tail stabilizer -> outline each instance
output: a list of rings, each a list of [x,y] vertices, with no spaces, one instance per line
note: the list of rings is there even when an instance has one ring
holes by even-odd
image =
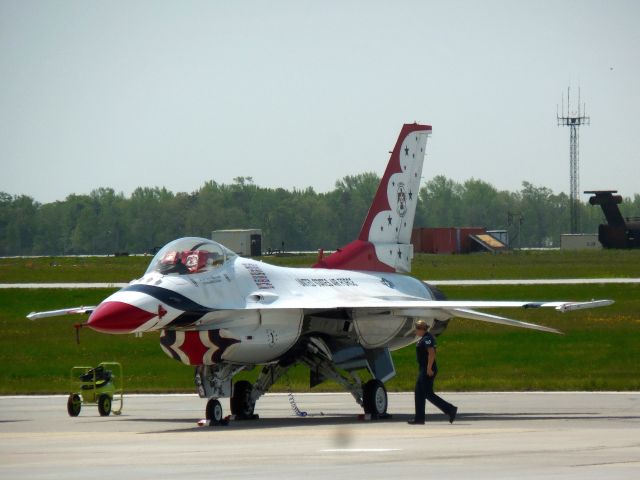
[[[415,215],[423,164],[428,139],[433,127],[419,124],[404,124],[393,150],[385,172],[357,239],[325,258],[320,259],[314,267],[336,269],[372,271],[410,272],[413,255],[413,247],[410,242]]]

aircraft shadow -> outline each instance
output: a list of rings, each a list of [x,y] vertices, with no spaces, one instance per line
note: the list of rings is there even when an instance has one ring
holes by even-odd
[[[576,420],[640,420],[640,416],[635,415],[607,416],[598,415],[598,412],[581,412],[556,414],[544,413],[515,413],[511,412],[506,414],[492,413],[488,414],[484,413],[470,413],[458,414],[456,422],[460,419],[466,419],[473,422],[478,421],[504,421],[525,420],[536,421],[559,420],[565,421]]]
[[[360,420],[356,414],[341,414],[321,415],[310,415],[303,417],[294,416],[281,418],[261,418],[257,420],[232,420],[228,424],[208,427],[201,427],[196,425],[197,420],[189,419],[126,419],[126,421],[154,422],[163,423],[167,422],[188,424],[192,427],[183,429],[174,429],[150,431],[140,433],[165,433],[188,432],[198,431],[209,432],[216,430],[222,431],[229,430],[247,430],[262,429],[303,427],[318,426],[351,425],[365,423],[365,420]],[[402,414],[398,414],[386,419],[367,421],[367,423],[375,422],[376,423],[404,423],[413,417],[412,415]]]
[[[247,421],[234,420],[225,425],[206,427],[200,427],[196,425],[197,419],[157,419],[133,418],[123,419],[124,421],[184,424],[186,428],[177,428],[149,431],[140,433],[173,433],[198,431],[203,432],[234,430],[245,430],[324,426],[355,425],[365,423],[381,423],[404,424],[414,416],[410,414],[393,414],[390,418],[384,419],[364,421],[354,414],[333,414],[329,415],[310,415],[305,417],[263,418],[257,420]],[[458,413],[454,426],[462,423],[468,426],[474,423],[493,421],[505,422],[512,421],[569,421],[573,420],[590,421],[615,420],[640,420],[640,416],[633,415],[619,416],[598,416],[596,412],[579,412],[568,414],[544,414],[527,412],[501,414],[491,413]],[[427,414],[427,425],[432,424],[436,426],[448,424],[448,418],[441,414]]]

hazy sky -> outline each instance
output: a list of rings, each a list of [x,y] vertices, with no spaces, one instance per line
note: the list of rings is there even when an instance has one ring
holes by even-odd
[[[88,193],[101,185],[129,195],[137,186],[164,186],[173,191],[196,191],[207,179],[229,184],[236,176],[251,176],[259,186],[332,190],[337,179],[367,171],[382,173],[403,122],[431,123],[434,132],[423,172],[425,181],[440,173],[460,183],[474,176],[502,189],[519,190],[523,180],[569,193],[569,128],[556,126],[556,108],[569,85],[580,88],[592,124],[580,129],[580,190],[615,188],[627,197],[639,191],[640,41],[640,2],[636,1],[192,1],[0,1],[0,191],[30,195],[42,203],[64,199],[69,193]]]

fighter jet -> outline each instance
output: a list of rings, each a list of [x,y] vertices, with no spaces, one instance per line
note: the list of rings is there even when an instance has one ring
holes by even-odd
[[[143,276],[110,296],[95,307],[82,307],[29,314],[30,319],[73,313],[90,313],[86,326],[111,335],[160,331],[160,346],[168,356],[194,368],[196,389],[200,397],[208,399],[205,416],[214,425],[225,419],[219,398],[230,398],[230,409],[236,419],[253,419],[256,402],[291,367],[302,363],[309,368],[312,387],[330,378],[350,392],[366,414],[381,418],[387,414],[388,401],[385,383],[396,374],[391,353],[415,342],[414,323],[417,319],[426,319],[433,334],[440,335],[453,317],[459,317],[557,333],[553,328],[519,321],[475,310],[481,308],[554,308],[561,312],[612,304],[609,300],[581,302],[481,301],[448,301],[439,290],[409,275],[414,250],[410,242],[425,154],[432,126],[406,123],[401,130],[382,179],[357,239],[318,261],[312,268],[285,268],[240,256],[210,239],[187,237],[170,242],[156,254]],[[234,382],[233,377],[242,370],[261,367],[261,372],[254,384],[245,380]],[[360,375],[368,370],[372,380],[362,382]]]

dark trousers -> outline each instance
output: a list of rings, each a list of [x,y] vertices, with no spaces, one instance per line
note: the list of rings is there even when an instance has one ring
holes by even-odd
[[[420,373],[417,378],[414,392],[415,406],[415,421],[425,421],[425,400],[427,400],[447,415],[451,415],[454,406],[435,394],[433,389],[435,376],[431,377],[427,376],[426,373]]]

